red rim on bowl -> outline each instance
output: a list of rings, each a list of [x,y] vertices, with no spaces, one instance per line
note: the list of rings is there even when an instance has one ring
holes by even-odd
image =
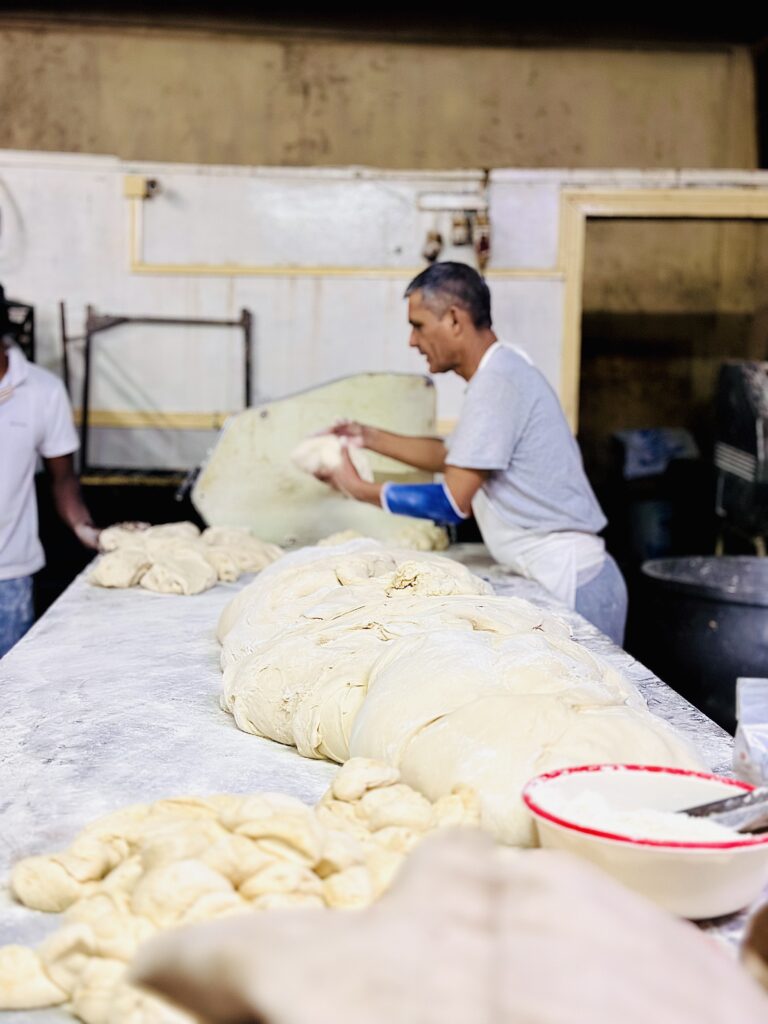
[[[600,838],[615,840],[631,845],[694,850],[723,850],[768,845],[768,835],[756,835],[745,839],[704,842],[643,839],[588,827],[560,817],[541,807],[534,796],[535,790],[547,781],[568,775],[586,772],[602,773],[609,772],[639,772],[678,775],[714,781],[750,792],[756,787],[742,781],[726,778],[708,773],[685,769],[631,764],[598,764],[578,766],[556,770],[536,776],[529,781],[522,790],[522,798],[526,806],[534,815],[568,830]]]

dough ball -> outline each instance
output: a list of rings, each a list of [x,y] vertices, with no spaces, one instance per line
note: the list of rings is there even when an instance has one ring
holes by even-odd
[[[400,775],[397,769],[380,761],[364,757],[353,757],[342,766],[333,781],[331,788],[331,793],[336,800],[347,802],[359,800],[366,792],[380,787],[393,785],[399,781]]]
[[[375,891],[369,870],[366,866],[357,865],[348,868],[330,876],[323,881],[323,894],[327,906],[334,908],[352,909],[369,905],[375,897]]]
[[[218,579],[216,572],[203,555],[193,550],[181,550],[165,553],[141,578],[140,585],[146,589],[159,593],[191,595],[199,593],[215,585]]]
[[[0,1010],[21,1010],[58,1005],[66,1001],[68,994],[54,984],[44,970],[38,955],[32,950],[25,947],[12,945],[0,947]]]
[[[434,824],[436,828],[461,827],[472,827],[479,828],[481,821],[481,806],[477,792],[471,787],[464,785],[459,785],[452,793],[437,799],[432,806]]]
[[[236,887],[253,874],[271,862],[273,858],[270,854],[261,849],[257,843],[244,835],[227,833],[225,838],[219,840],[198,853],[198,858],[209,867],[226,878]]]
[[[122,547],[141,547],[148,526],[139,525],[115,524],[102,530],[99,536],[99,545],[102,551],[107,552],[114,551]]]
[[[149,870],[177,860],[190,859],[197,859],[207,852],[214,844],[231,838],[228,832],[217,821],[202,819],[181,823],[177,820],[159,821],[153,828],[148,828],[142,838],[140,857],[144,870]]]
[[[243,899],[252,900],[269,893],[280,893],[284,894],[299,893],[315,896],[323,896],[323,883],[314,872],[305,866],[287,861],[275,861],[260,870],[240,885],[239,894]]]
[[[432,806],[428,800],[408,786],[398,783],[387,787],[370,790],[362,796],[358,806],[358,815],[362,817],[373,832],[390,827],[399,827],[421,832],[432,825]]]
[[[249,905],[241,896],[234,892],[208,892],[194,902],[184,913],[181,919],[182,924],[190,924],[220,918],[243,912],[250,909]]]
[[[134,914],[141,915],[159,927],[169,927],[175,925],[201,896],[212,892],[226,893],[232,891],[232,886],[225,878],[197,860],[181,860],[149,871],[139,880],[132,894],[130,905]]]
[[[398,529],[394,537],[394,542],[400,546],[420,551],[441,551],[447,549],[449,545],[449,539],[447,531],[442,527],[427,520],[415,520],[410,522],[406,521]]]
[[[200,536],[200,530],[195,524],[189,521],[175,522],[150,526],[142,535],[148,540],[173,541],[177,540],[196,541]]]
[[[102,878],[126,858],[129,852],[129,844],[125,839],[117,837],[106,839],[101,839],[93,835],[83,834],[66,850],[52,856],[52,860],[56,861],[74,878],[80,882],[96,881]]]
[[[130,894],[121,892],[112,893],[100,892],[73,905],[67,912],[67,920],[74,927],[87,927],[87,943],[92,955],[107,957],[127,961],[133,956],[139,944],[153,934],[156,928],[147,918],[134,915],[131,911]]]
[[[53,858],[44,856],[33,856],[19,861],[11,870],[10,887],[13,894],[21,903],[32,909],[50,912],[61,912],[82,896],[86,890],[84,886]]]
[[[210,548],[214,553],[219,552],[231,558],[240,572],[258,572],[281,557],[284,552],[279,546],[261,540],[253,536],[249,529],[236,527],[210,527],[203,532],[202,539],[205,546]]]
[[[292,450],[290,458],[296,467],[311,476],[320,471],[329,472],[338,468],[342,461],[342,450],[346,447],[352,462],[361,478],[372,483],[374,479],[368,456],[359,446],[347,445],[345,440],[333,434],[325,434],[320,436],[308,437],[301,442]]]
[[[473,574],[461,564],[445,559],[435,559],[429,562],[413,560],[404,561],[399,564],[386,590],[387,595],[407,590],[409,594],[430,597],[457,594],[469,594],[488,595],[493,593],[491,586]]]
[[[38,955],[48,977],[64,992],[71,995],[87,963],[94,954],[95,942],[92,930],[88,925],[81,923],[72,923],[65,926],[46,939],[38,949]]]
[[[108,588],[127,588],[137,584],[151,565],[151,558],[144,548],[124,547],[111,551],[99,557],[94,568],[89,574],[88,579],[92,584]]]
[[[126,971],[126,965],[119,961],[97,958],[90,960],[83,970],[71,999],[72,1010],[86,1024],[109,1024],[111,1016],[115,991],[124,978]]]
[[[241,574],[241,570],[234,552],[226,548],[207,546],[202,552],[203,556],[216,572],[219,581],[232,582],[237,580]]]
[[[318,877],[323,878],[352,866],[365,863],[366,855],[361,842],[351,834],[342,830],[331,828],[326,835],[323,847],[322,857],[319,863],[315,866],[314,870]]]

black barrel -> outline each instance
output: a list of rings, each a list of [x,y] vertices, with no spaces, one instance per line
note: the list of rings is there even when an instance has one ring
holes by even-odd
[[[647,660],[656,673],[715,721],[731,732],[735,732],[735,683],[739,676],[768,677],[768,559],[751,556],[699,556],[681,558],[653,559],[642,564],[646,596],[643,619],[644,649]]]

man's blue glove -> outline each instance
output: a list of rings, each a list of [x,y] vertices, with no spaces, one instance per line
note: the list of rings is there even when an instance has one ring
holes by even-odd
[[[432,520],[440,524],[455,524],[465,520],[469,517],[462,513],[456,504],[445,483],[401,484],[386,482],[382,488],[381,497],[381,505],[391,513]]]

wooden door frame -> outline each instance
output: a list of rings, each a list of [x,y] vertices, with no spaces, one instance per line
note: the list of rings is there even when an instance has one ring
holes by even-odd
[[[589,218],[696,219],[729,219],[768,220],[768,189],[757,187],[716,187],[708,188],[691,186],[678,188],[632,189],[564,189],[560,195],[558,266],[564,277],[563,324],[561,359],[560,398],[573,432],[577,430],[581,352],[581,327],[586,228]]]

